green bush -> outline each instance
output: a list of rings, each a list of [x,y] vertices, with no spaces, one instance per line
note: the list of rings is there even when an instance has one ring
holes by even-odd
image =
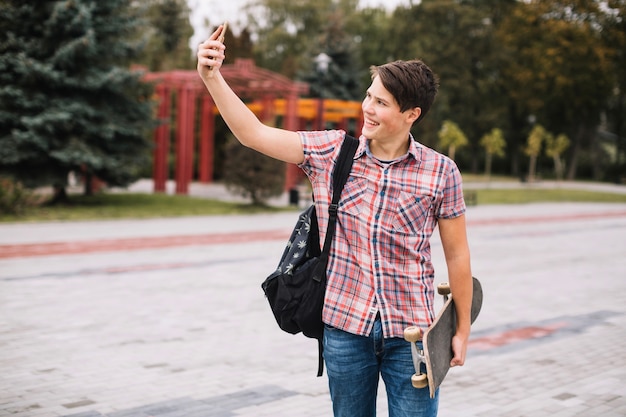
[[[11,214],[18,215],[22,214],[27,207],[33,204],[33,194],[20,183],[10,178],[0,177],[0,214]]]
[[[269,198],[280,196],[284,190],[285,176],[285,163],[269,157],[242,145],[232,136],[225,146],[226,156],[224,164],[224,174],[223,179],[224,183],[229,190],[246,198],[250,198],[253,205],[265,205]]]

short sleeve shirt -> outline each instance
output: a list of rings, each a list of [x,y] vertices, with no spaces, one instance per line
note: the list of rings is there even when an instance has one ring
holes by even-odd
[[[464,214],[466,209],[463,197],[461,175],[455,163],[447,157],[417,142],[411,136],[408,152],[403,156],[392,161],[378,161],[369,150],[369,141],[361,135],[350,176],[342,192],[338,210],[338,220],[327,269],[327,287],[323,312],[323,321],[330,326],[358,335],[369,335],[377,314],[381,315],[384,337],[403,337],[404,328],[410,325],[427,326],[434,320],[434,269],[431,259],[430,239],[439,219],[455,218]],[[332,197],[332,173],[345,133],[339,130],[299,132],[304,152],[304,162],[299,165],[311,181],[320,230],[320,242],[324,241],[328,219],[328,210]]]

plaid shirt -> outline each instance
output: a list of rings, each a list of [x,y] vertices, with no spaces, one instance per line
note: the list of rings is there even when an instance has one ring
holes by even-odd
[[[339,206],[337,228],[330,255],[327,273],[328,280],[322,321],[331,326],[358,335],[369,335],[378,312],[381,316],[385,337],[403,337],[404,328],[410,325],[427,326],[434,320],[434,269],[431,259],[430,239],[439,218],[455,218],[466,212],[460,172],[452,160],[411,139],[408,154],[386,164],[372,157],[366,137],[361,136],[350,176],[343,190]],[[338,155],[345,131],[328,131],[299,132],[304,150],[304,161],[300,166],[310,179],[315,200],[322,244],[325,236],[332,190],[331,173]]]

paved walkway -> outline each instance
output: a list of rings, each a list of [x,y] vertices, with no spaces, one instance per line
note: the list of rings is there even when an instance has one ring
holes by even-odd
[[[281,332],[275,324],[259,284],[275,266],[296,216],[295,212],[244,216],[0,225],[0,416],[57,417],[215,417],[319,417],[331,415],[326,377],[316,379],[317,353],[315,341]],[[481,279],[485,292],[484,308],[474,327],[467,366],[452,369],[441,390],[440,417],[626,416],[626,362],[622,353],[626,338],[626,204],[563,204],[469,207],[468,226],[475,275]],[[440,242],[434,239],[433,254],[440,281],[446,274]],[[379,395],[379,416],[387,415],[383,388]]]

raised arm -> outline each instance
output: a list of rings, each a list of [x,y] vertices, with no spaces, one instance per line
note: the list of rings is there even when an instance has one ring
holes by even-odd
[[[218,39],[224,27],[220,26],[208,39],[199,45],[197,56],[198,60],[197,70],[226,123],[237,139],[244,145],[271,157],[290,163],[302,163],[304,156],[301,142],[297,132],[271,127],[262,123],[250,109],[246,106],[225,81],[219,70],[225,57],[224,52],[226,47]]]
[[[450,289],[455,303],[457,318],[457,330],[452,342],[452,347],[454,355],[450,366],[462,366],[465,361],[468,341],[470,333],[472,296],[473,292],[473,286],[470,262],[469,246],[467,240],[465,215],[450,219],[439,219],[438,225],[447,266]]]

